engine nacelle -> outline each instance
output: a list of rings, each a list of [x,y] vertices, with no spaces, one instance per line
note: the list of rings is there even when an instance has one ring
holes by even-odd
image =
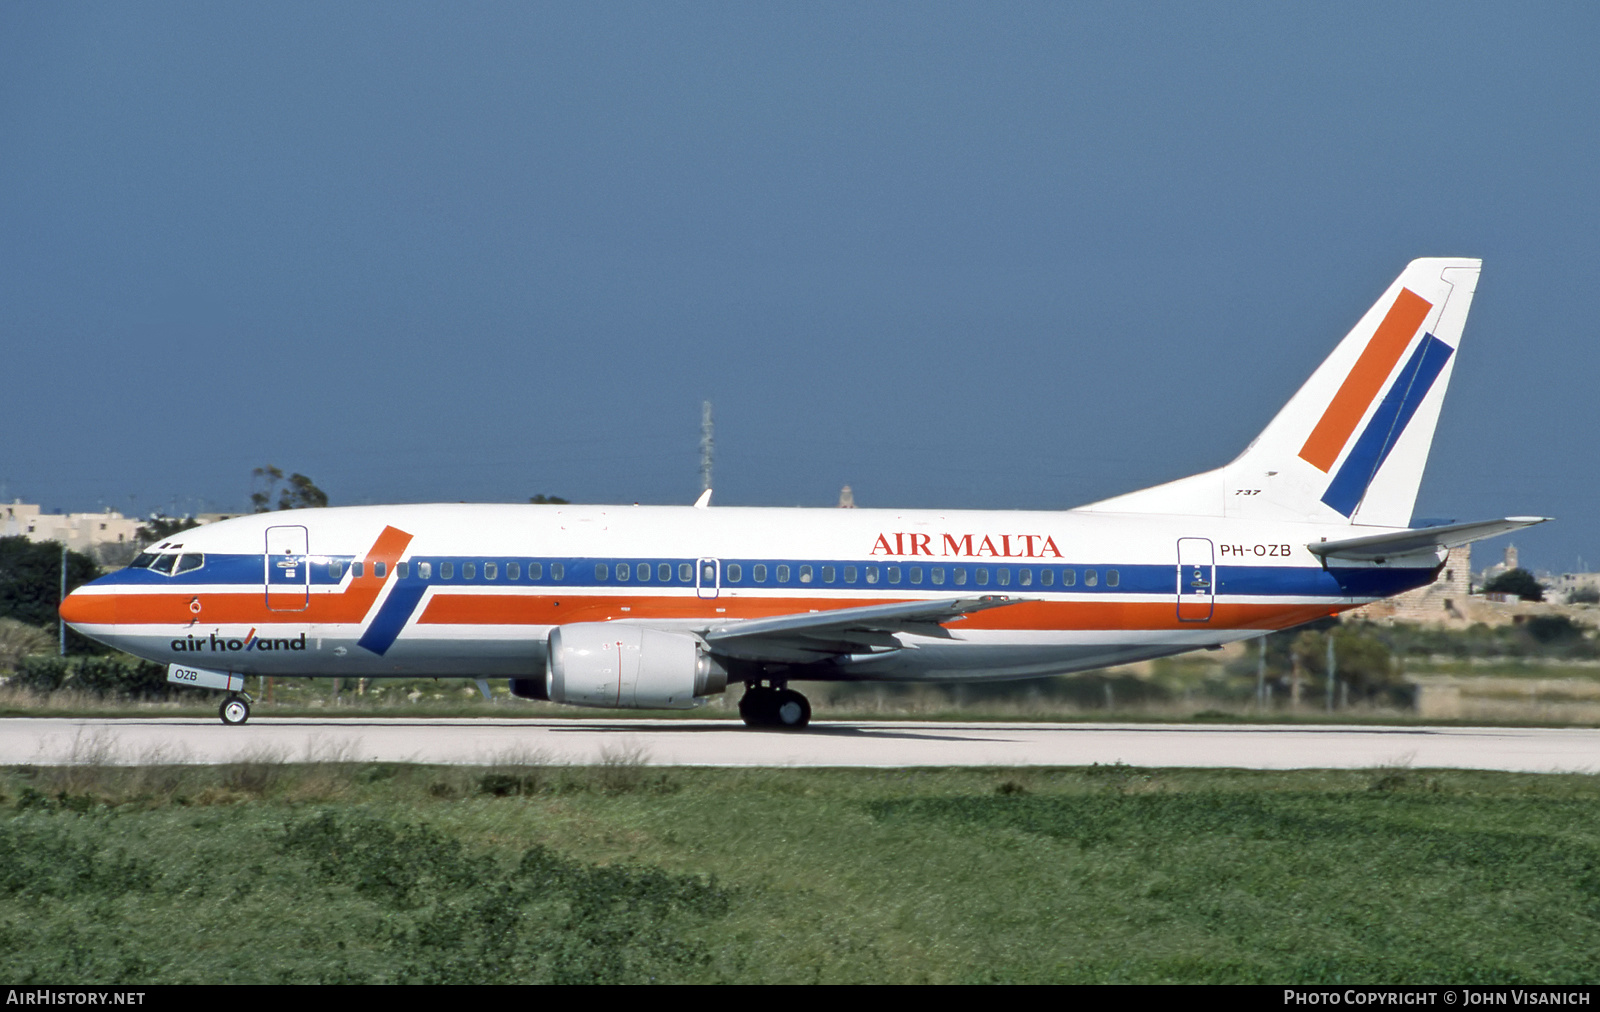
[[[687,709],[701,704],[707,696],[726,690],[728,671],[706,653],[699,641],[689,634],[669,632],[623,623],[576,623],[553,628],[548,639],[548,697],[551,701],[583,706],[626,708]]]

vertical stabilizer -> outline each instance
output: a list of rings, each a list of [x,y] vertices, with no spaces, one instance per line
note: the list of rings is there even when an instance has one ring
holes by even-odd
[[[1413,260],[1243,454],[1222,469],[1097,503],[1085,509],[1311,521],[1407,527],[1481,266],[1477,259],[1432,258]]]

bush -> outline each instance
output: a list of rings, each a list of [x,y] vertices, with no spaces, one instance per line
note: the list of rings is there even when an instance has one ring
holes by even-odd
[[[67,657],[34,655],[22,659],[17,665],[15,674],[9,683],[41,694],[62,690],[82,692],[104,698],[140,700],[163,700],[199,691],[167,683],[165,666],[124,655]]]

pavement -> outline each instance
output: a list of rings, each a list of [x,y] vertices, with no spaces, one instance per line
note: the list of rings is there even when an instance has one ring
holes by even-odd
[[[475,765],[502,762],[588,764],[612,760],[668,766],[788,767],[1081,766],[1120,763],[1136,766],[1272,769],[1402,767],[1475,769],[1526,772],[1600,772],[1600,729],[1315,725],[1047,723],[958,723],[903,721],[817,721],[801,732],[746,728],[736,721],[680,719],[408,719],[259,717],[240,727],[200,718],[122,719],[0,718],[0,765],[218,763],[249,759],[287,761],[377,761]]]

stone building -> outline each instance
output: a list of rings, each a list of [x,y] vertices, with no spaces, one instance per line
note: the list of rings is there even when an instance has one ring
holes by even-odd
[[[1471,588],[1471,544],[1451,549],[1435,582],[1427,586],[1357,608],[1347,613],[1350,617],[1375,621],[1396,621],[1434,624],[1464,617]],[[1516,558],[1512,548],[1511,558]]]
[[[38,504],[25,504],[20,499],[0,506],[0,536],[23,536],[34,542],[60,542],[72,550],[96,555],[103,546],[136,545],[140,521],[108,509],[101,513],[44,514]]]

